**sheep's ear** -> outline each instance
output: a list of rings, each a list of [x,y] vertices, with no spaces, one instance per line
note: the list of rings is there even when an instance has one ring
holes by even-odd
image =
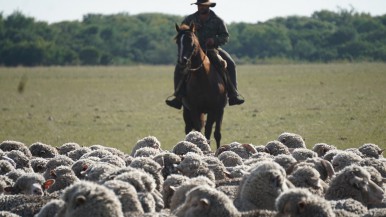
[[[305,211],[306,203],[305,201],[302,201],[298,202],[298,209],[300,213],[303,213]]]
[[[386,150],[384,149],[379,151],[379,155],[383,155],[381,154]]]
[[[249,144],[242,144],[243,147],[248,151],[254,154],[255,153],[257,153],[257,151],[254,147],[253,145]]]
[[[57,177],[57,176],[54,170],[51,170],[50,173],[51,176],[55,178]]]
[[[84,173],[85,175],[87,168],[88,170],[88,165],[83,165],[82,169],[83,170],[79,173],[83,175]]]
[[[288,175],[292,173],[294,171],[295,167],[298,163],[299,162],[296,162],[294,163],[287,168],[286,170],[286,174]]]
[[[51,187],[55,182],[55,180],[53,179],[48,179],[42,186],[44,190],[45,188],[45,190]]]
[[[322,160],[321,162],[324,168],[326,169],[328,176],[329,177],[331,178],[335,173],[334,169],[332,165],[329,161],[325,160]]]
[[[9,194],[13,194],[15,192],[15,188],[11,187],[13,186],[9,186],[4,188],[4,192],[5,192]]]
[[[225,176],[228,178],[234,178],[230,172],[226,170],[224,171],[223,171]]]
[[[75,198],[75,203],[78,205],[83,205],[86,201],[86,197],[82,195],[80,195]]]
[[[176,192],[176,191],[178,187],[172,186],[168,187],[174,192]]]
[[[210,201],[208,199],[204,198],[200,199],[199,203],[202,208],[204,209],[208,209],[210,206]]]

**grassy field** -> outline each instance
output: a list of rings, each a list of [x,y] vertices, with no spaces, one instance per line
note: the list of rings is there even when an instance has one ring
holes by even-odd
[[[0,68],[0,140],[17,140],[29,145],[38,141],[55,146],[68,142],[75,142],[87,146],[98,144],[115,147],[128,153],[137,140],[149,135],[156,136],[161,142],[163,148],[169,150],[178,142],[184,139],[184,125],[181,111],[167,107],[164,102],[165,98],[172,93],[172,76],[173,66],[137,66],[133,67],[68,67]],[[308,148],[312,148],[314,144],[322,142],[334,145],[340,148],[358,147],[365,143],[374,143],[386,149],[386,64],[374,63],[362,64],[323,64],[238,66],[239,89],[247,102],[241,106],[226,107],[222,132],[222,143],[240,142],[261,145],[275,139],[283,132],[298,133],[304,137]],[[25,85],[19,87],[20,81]]]

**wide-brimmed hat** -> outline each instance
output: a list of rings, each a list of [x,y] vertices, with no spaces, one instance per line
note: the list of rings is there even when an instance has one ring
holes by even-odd
[[[214,2],[210,2],[210,0],[197,0],[197,2],[190,4],[193,5],[193,4],[200,5],[204,5],[212,7],[215,7],[216,5],[216,3]]]

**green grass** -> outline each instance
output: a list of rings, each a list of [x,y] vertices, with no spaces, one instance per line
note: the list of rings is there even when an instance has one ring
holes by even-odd
[[[184,125],[181,111],[167,107],[164,102],[165,98],[172,93],[172,76],[173,66],[138,66],[134,67],[48,67],[26,68],[0,68],[0,140],[17,140],[29,145],[38,141],[57,146],[67,142],[75,142],[87,146],[98,144],[115,147],[128,153],[138,140],[149,135],[156,136],[161,142],[163,149],[170,149],[178,142],[184,139]],[[222,143],[240,142],[261,145],[275,139],[283,132],[298,133],[304,137],[308,148],[312,148],[315,143],[323,142],[337,146],[342,149],[352,147],[358,147],[365,143],[374,143],[385,148],[386,132],[386,64],[376,63],[365,63],[361,64],[315,64],[293,65],[251,65],[238,66],[238,75],[239,89],[247,102],[241,106],[226,107],[222,131]],[[18,93],[18,86],[24,76],[25,82],[23,91]]]

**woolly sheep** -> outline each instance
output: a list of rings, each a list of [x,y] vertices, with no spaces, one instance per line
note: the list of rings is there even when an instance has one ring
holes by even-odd
[[[250,174],[245,176],[244,177],[240,184],[239,191],[235,200],[234,203],[237,208],[242,211],[254,210],[255,209],[264,209],[275,210],[275,200],[278,195],[289,188],[294,187],[286,178],[286,173],[282,167],[278,164],[272,161],[264,161],[259,163],[252,169]]]
[[[317,153],[311,150],[304,148],[297,148],[293,150],[292,155],[298,162],[303,161],[304,161],[309,158],[311,158],[318,157]]]
[[[107,156],[113,155],[112,153],[104,149],[97,149],[95,150],[90,151],[92,152],[88,152],[81,156],[83,157],[79,158],[82,159],[93,157],[96,157],[101,159]]]
[[[5,176],[12,180],[14,182],[16,182],[17,179],[23,175],[27,173],[23,170],[19,169],[14,169],[16,170],[13,170],[5,174]]]
[[[44,196],[30,195],[6,195],[11,197],[5,197],[5,200],[1,202],[0,203],[5,202],[5,204],[0,205],[0,210],[10,211],[11,212],[18,215],[25,217],[33,216],[37,214],[45,204],[46,204],[50,201],[57,198],[57,195],[48,195]],[[2,207],[4,205],[7,207]]]
[[[13,160],[16,164],[16,169],[21,169],[25,171],[26,172],[33,172],[32,167],[31,169],[30,161],[29,157],[22,152],[18,150],[13,150],[6,153],[6,157],[7,157]]]
[[[5,211],[0,211],[0,217],[20,217],[20,216],[11,212]]]
[[[156,188],[156,184],[154,178],[150,174],[145,172],[145,171],[138,169],[134,169],[134,170],[117,175],[114,179],[114,180],[118,180],[127,182],[134,186],[137,192],[151,192],[155,190]]]
[[[336,147],[335,146],[324,143],[317,143],[313,146],[312,150],[318,154],[318,157],[323,157],[327,152],[331,150],[336,149]]]
[[[185,176],[178,174],[172,174],[166,178],[163,184],[162,190],[161,192],[163,197],[164,203],[165,208],[170,208],[171,199],[174,193],[174,190],[188,180],[189,178]]]
[[[298,167],[305,166],[310,166],[317,170],[319,172],[321,180],[328,182],[331,177],[335,174],[335,172],[331,163],[328,161],[318,157],[314,158],[309,158],[306,160],[298,163],[294,165],[290,168],[286,170],[289,174]]]
[[[188,141],[180,141],[172,148],[172,152],[177,155],[181,156],[186,155],[186,154],[192,152],[190,153],[195,153],[202,156],[203,154],[203,153],[199,147],[193,143]]]
[[[0,146],[0,150],[4,151],[5,152],[9,152],[13,150],[18,150],[24,153],[24,155],[28,157],[28,158],[32,157],[32,155],[30,151],[27,146],[23,143],[22,142],[9,140],[4,140],[6,141],[1,142]]]
[[[208,167],[213,173],[215,177],[215,180],[221,180],[229,178],[231,178],[229,173],[223,163],[217,158],[213,156],[204,156],[203,159],[208,165]]]
[[[152,213],[156,212],[156,202],[153,196],[153,195],[148,192],[139,192],[137,196],[145,213]]]
[[[150,147],[155,149],[159,149],[161,148],[161,144],[159,140],[156,137],[152,136],[147,136],[137,141],[135,145],[132,150],[131,154],[129,155],[134,156],[135,152],[139,149],[145,147]]]
[[[48,162],[48,159],[43,158],[39,157],[38,157],[31,159],[30,162],[32,168],[35,173],[44,173],[46,169],[46,166]]]
[[[164,207],[164,204],[162,200],[162,196],[156,188],[157,186],[155,181],[152,175],[146,172],[141,169],[135,169],[135,170],[128,172],[123,173],[115,177],[114,180],[119,180],[127,182],[134,186],[138,193],[142,193],[140,199],[143,206],[145,212],[149,212],[158,211]],[[151,206],[145,206],[143,205],[150,205]],[[153,197],[150,200],[149,197]]]
[[[125,215],[128,213],[133,214],[139,214],[144,213],[144,211],[140,202],[137,196],[137,192],[135,188],[130,184],[126,182],[117,180],[112,180],[105,182],[103,185],[110,189],[114,191],[120,201],[122,206],[122,210]]]
[[[351,198],[347,198],[347,199],[338,200],[334,200],[330,201],[331,206],[333,209],[334,210],[344,210],[348,212],[352,215],[363,215],[367,213],[368,212],[368,208],[358,201]]]
[[[95,164],[97,163],[97,162],[91,159],[80,159],[78,160],[72,164],[71,168],[74,172],[76,176],[80,179],[84,179],[84,175],[85,175],[84,171],[86,171],[88,167],[90,167]]]
[[[335,156],[339,153],[340,153],[345,151],[337,149],[332,149],[332,150],[325,152],[327,153],[323,156],[323,160],[324,159],[328,161],[331,162],[334,156]]]
[[[67,142],[69,143],[65,143],[58,147],[55,148],[57,149],[59,154],[62,155],[66,155],[70,152],[78,149],[82,147],[77,143],[73,142]]]
[[[88,147],[82,147],[77,149],[76,149],[72,151],[69,151],[67,154],[67,156],[73,160],[73,161],[77,161],[78,160],[84,155],[87,153],[91,152],[92,150]]]
[[[273,160],[275,162],[282,166],[286,171],[286,173],[289,168],[297,163],[297,160],[291,155],[281,154],[276,156],[275,156]]]
[[[155,149],[151,147],[144,147],[137,149],[134,155],[134,158],[139,157],[153,157],[160,153],[159,149]]]
[[[38,213],[33,217],[51,217],[55,216],[58,211],[63,207],[65,203],[63,200],[59,199],[54,199],[47,203],[40,209],[39,213]]]
[[[280,134],[277,140],[281,142],[289,148],[294,148],[292,149],[299,148],[306,148],[306,146],[303,137],[298,134],[286,132],[285,132],[281,134]]]
[[[62,198],[65,203],[56,216],[59,217],[91,217],[100,216],[109,217],[107,216],[123,217],[122,207],[120,202],[114,192],[106,187],[92,182],[85,181],[81,181],[65,189]]]
[[[359,147],[358,149],[365,157],[374,158],[378,159],[378,158],[382,157],[383,150],[377,145],[372,143],[366,143]]]
[[[344,152],[350,152],[355,154],[362,158],[366,157],[361,153],[363,152],[360,152],[358,148],[347,148],[349,149],[345,149]]]
[[[222,192],[215,189],[211,187],[203,185],[204,186],[198,186],[192,189],[186,194],[186,198],[183,204],[179,207],[173,212],[176,216],[181,217],[189,216],[212,217],[236,217],[241,216],[239,212],[233,204],[231,200]]]
[[[247,171],[250,169],[250,166],[244,165],[238,165],[240,166],[231,167],[227,167],[228,172],[229,172],[231,177],[236,178],[240,178],[244,176],[244,175],[248,173]]]
[[[242,159],[247,159],[257,152],[253,145],[251,144],[242,144],[238,142],[233,142],[228,145],[224,145],[220,147],[220,148],[216,150],[215,156],[217,156],[223,152],[226,151],[232,151],[239,155]]]
[[[107,156],[106,156],[102,158],[101,158],[99,162],[103,163],[107,163],[121,168],[126,166],[126,164],[124,160],[118,156],[116,155],[109,155]]]
[[[213,172],[209,168],[207,163],[203,161],[202,157],[195,153],[191,152],[187,154],[186,154],[180,164],[176,167],[179,171],[182,174],[190,178],[200,176],[205,176],[209,178],[209,179],[213,181],[215,180],[215,176]]]
[[[5,188],[9,186],[12,186],[14,184],[13,180],[12,180],[6,176],[4,175],[0,175],[0,197],[4,192],[5,194]]]
[[[319,216],[328,217],[336,217],[329,202],[323,198],[319,196],[312,194],[308,190],[300,188],[292,188],[294,189],[289,189],[281,193],[278,197],[275,202],[276,209],[281,215],[299,217]]]
[[[243,161],[242,159],[239,155],[232,151],[225,151],[218,155],[218,159],[223,163],[225,167],[234,167],[239,165],[243,165]]]
[[[44,190],[48,189],[54,182],[54,180],[50,179],[46,181],[43,177],[42,175],[35,173],[27,173],[18,178],[12,187],[8,187],[4,190],[12,194],[17,194],[36,195],[41,196],[44,194]]]
[[[304,188],[308,189],[311,193],[321,196],[323,196],[325,191],[327,187],[327,185],[324,181],[320,179],[320,175],[318,171],[310,166],[302,166],[304,167],[299,167],[294,171],[287,177],[288,179],[295,187]]]
[[[141,169],[153,176],[154,179],[156,183],[156,189],[159,191],[161,191],[164,179],[161,173],[162,168],[157,162],[150,158],[144,157],[140,157],[134,159],[129,166],[134,168]]]
[[[376,184],[382,188],[384,187],[384,183],[386,183],[381,174],[377,169],[371,166],[365,166],[363,167],[368,173],[369,171],[370,177],[370,179]]]
[[[179,173],[178,172],[176,165],[180,164],[181,160],[181,157],[173,153],[169,152],[164,152],[155,156],[153,159],[155,161],[159,164],[160,164],[162,168],[161,172],[165,180],[169,175],[175,174]]]
[[[384,191],[378,186],[370,179],[370,174],[363,168],[356,165],[352,165],[345,168],[337,174],[331,181],[328,189],[324,197],[328,200],[337,200],[349,198],[355,199],[365,205],[373,204],[377,204],[382,202]]]
[[[378,170],[378,172],[383,176],[381,177],[386,178],[386,161],[382,161],[381,159],[370,158],[366,158],[359,162],[360,167],[361,166],[371,166]]]
[[[58,150],[54,147],[50,145],[39,142],[37,142],[30,145],[29,149],[32,155],[32,156],[37,157],[48,158],[52,158],[58,155],[60,155],[59,154]]]
[[[54,183],[50,188],[48,188],[47,192],[52,193],[52,192],[62,190],[71,185],[79,181],[78,177],[76,176],[74,172],[70,167],[66,166],[59,166],[51,171],[51,178],[56,181]]]
[[[9,172],[15,169],[14,165],[8,161],[6,160],[0,160],[0,175],[4,175]]]
[[[335,171],[337,172],[343,169],[348,166],[356,164],[358,164],[362,159],[361,157],[351,152],[349,152],[343,151],[345,152],[341,152],[334,156],[334,157],[331,162],[333,166]]]
[[[215,187],[215,183],[211,180],[204,176],[200,176],[189,179],[176,188],[170,188],[175,190],[170,202],[170,210],[173,211],[178,208],[181,204],[183,204],[186,198],[186,193],[195,187],[200,186],[206,185],[214,188]]]
[[[264,161],[273,161],[274,157],[274,156],[264,152],[259,152],[254,154],[248,159],[244,160],[244,165],[246,165],[252,167],[257,163]]]
[[[290,153],[290,152],[287,146],[286,146],[281,142],[276,140],[268,142],[265,146],[266,147],[266,151],[268,151],[268,153],[274,156],[276,156],[280,154],[284,154],[289,155]]]
[[[123,159],[125,155],[125,153],[120,150],[116,148],[110,147],[104,147],[104,150],[106,150],[110,152],[110,153]]]
[[[47,179],[50,177],[51,170],[55,169],[57,167],[62,165],[65,166],[73,166],[71,165],[75,162],[69,158],[69,157],[61,155],[59,155],[52,158],[47,162],[46,166],[46,170],[43,174],[44,178]]]
[[[109,174],[110,173],[119,168],[115,166],[107,163],[102,163],[96,162],[98,163],[92,164],[92,165],[87,167],[87,169],[82,172],[84,176],[84,180],[86,180],[94,182],[100,182],[100,181],[105,179]]]
[[[211,148],[209,143],[205,136],[200,132],[196,131],[190,131],[185,137],[185,141],[191,142],[192,143],[196,145],[197,145],[198,149],[199,147],[203,153],[209,153],[211,152]]]

